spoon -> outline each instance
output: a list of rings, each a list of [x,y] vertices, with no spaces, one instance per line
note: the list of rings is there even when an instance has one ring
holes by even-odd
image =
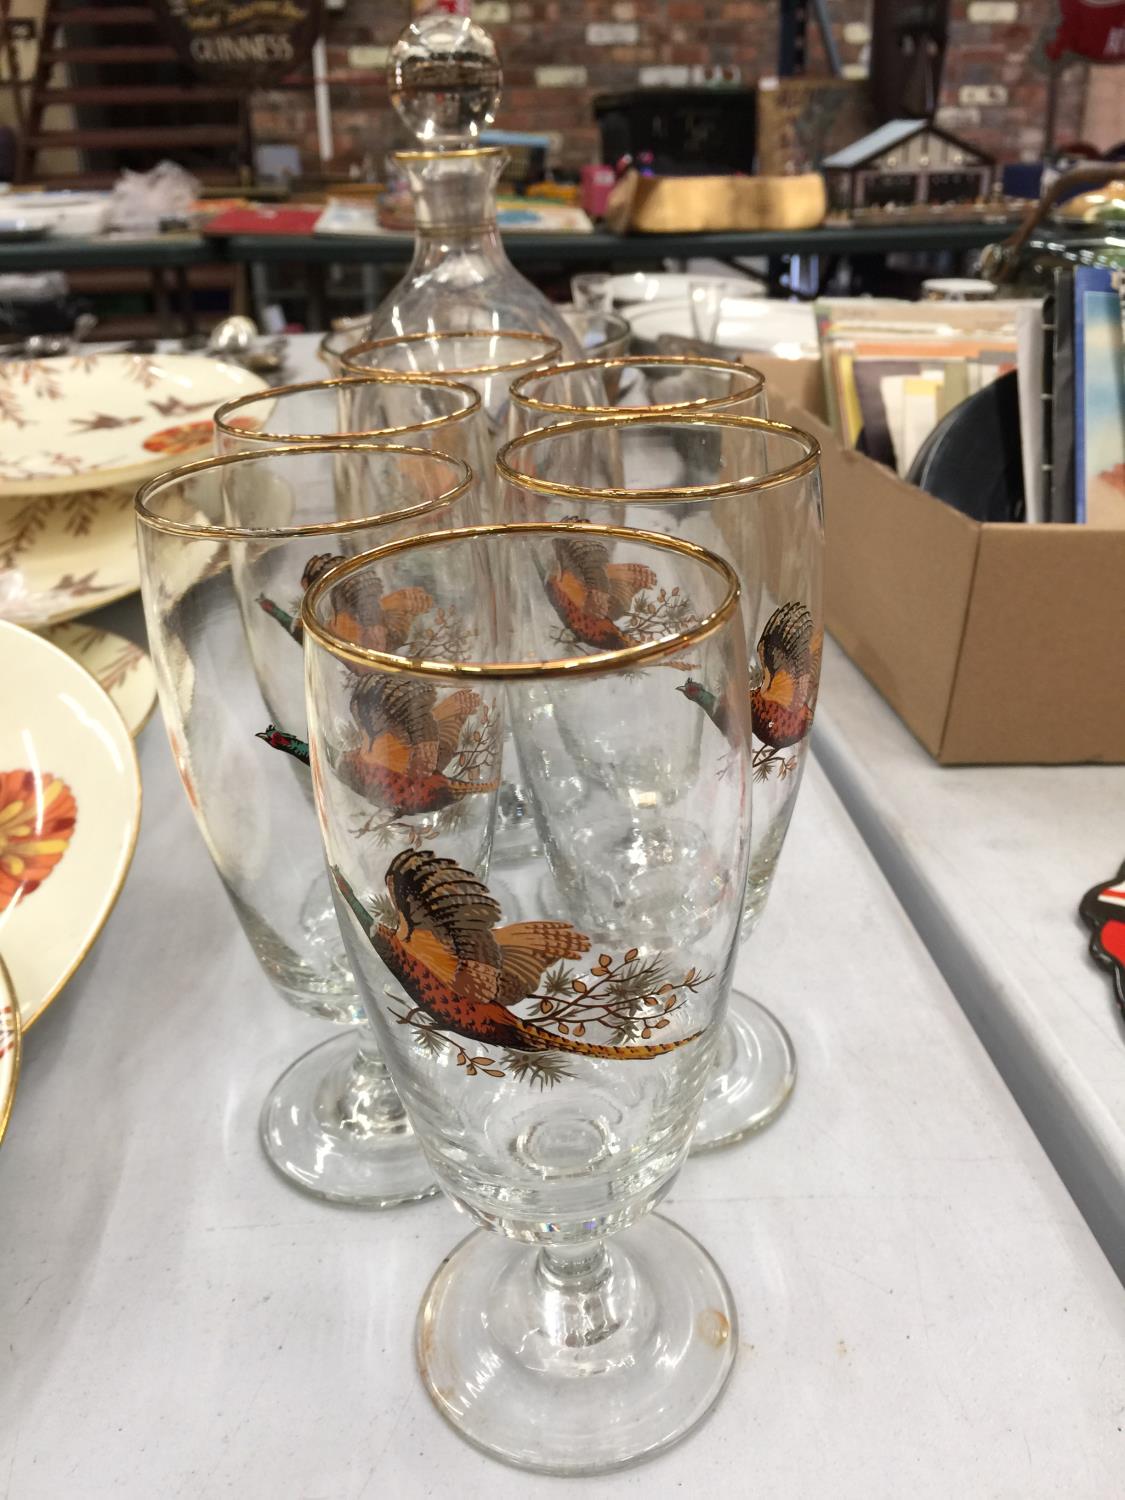
[[[221,320],[212,330],[207,342],[207,353],[213,356],[240,359],[249,352],[258,336],[257,326],[251,318],[240,315],[232,315]]]

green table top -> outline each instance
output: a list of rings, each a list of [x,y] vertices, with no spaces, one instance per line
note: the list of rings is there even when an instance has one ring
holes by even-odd
[[[93,239],[49,236],[38,241],[0,243],[0,272],[24,272],[111,267],[171,267],[210,263],[223,259],[221,248],[194,234],[183,235],[98,237]]]
[[[703,256],[721,257],[794,254],[887,253],[893,251],[955,250],[978,248],[1009,236],[1019,222],[1005,219],[993,222],[827,226],[811,230],[696,234],[618,236],[602,231],[587,235],[547,233],[511,233],[504,236],[505,247],[512,261],[525,264],[547,259],[572,263],[662,259],[666,257]],[[399,263],[409,259],[413,239],[408,234],[361,236],[329,235],[294,236],[235,235],[225,242],[229,259],[246,262]]]
[[[853,254],[972,249],[1003,239],[1017,226],[1013,220],[963,223],[833,225],[810,230],[695,234],[618,236],[602,231],[587,235],[519,233],[503,237],[511,260],[524,264],[548,260],[566,262],[660,261],[666,257],[705,256],[721,257],[795,254]],[[107,237],[92,239],[49,237],[35,242],[0,244],[0,272],[59,270],[119,266],[170,267],[220,262],[381,263],[401,263],[409,259],[413,238],[408,234],[361,236],[323,235],[290,236],[236,235],[225,239],[185,234],[143,237]]]

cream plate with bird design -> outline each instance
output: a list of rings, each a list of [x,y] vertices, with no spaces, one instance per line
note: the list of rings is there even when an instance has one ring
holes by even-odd
[[[20,1020],[14,990],[4,962],[0,957],[0,1143],[4,1138],[12,1110],[20,1066],[21,1036]]]
[[[0,946],[17,998],[24,1032],[56,996],[88,953],[117,899],[134,852],[141,810],[140,774],[132,739],[108,696],[87,671],[47,639],[0,621],[0,698],[5,710],[0,722]]]
[[[208,455],[212,442],[211,416],[217,406],[233,398],[266,389],[266,382],[247,370],[200,355],[90,353],[40,360],[15,360],[0,364],[0,499],[54,495],[140,481],[184,461]]]
[[[131,735],[135,738],[147,722],[155,707],[157,691],[155,673],[151,660],[142,647],[120,635],[99,628],[84,620],[47,627],[42,633],[89,672],[104,689],[120,713]]]
[[[0,618],[35,628],[74,618],[138,591],[140,582],[131,484],[116,488],[28,498],[0,499]]]

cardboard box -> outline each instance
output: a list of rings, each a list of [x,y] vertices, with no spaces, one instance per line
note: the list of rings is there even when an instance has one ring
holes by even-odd
[[[747,354],[744,361],[766,374],[771,416],[808,430],[821,442],[826,524],[826,621],[829,631],[941,764],[1125,762],[1125,492],[1107,497],[1085,525],[981,524],[936,500],[859,453],[844,449],[825,423],[819,363]]]

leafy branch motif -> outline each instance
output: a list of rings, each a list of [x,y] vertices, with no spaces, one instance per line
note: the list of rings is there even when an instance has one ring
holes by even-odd
[[[483,780],[498,762],[500,748],[496,715],[491,705],[481,701],[463,726],[460,744],[450,764],[448,775],[464,780]]]
[[[51,400],[59,400],[62,394],[58,371],[47,361],[26,360],[15,362],[16,377],[24,386],[30,386],[36,397]]]
[[[160,377],[157,361],[153,358],[137,354],[129,363],[126,368],[127,376],[132,382],[140,385],[142,389],[147,390],[157,383]]]
[[[646,592],[639,593],[635,598],[629,611],[618,622],[623,632],[638,642],[650,642],[697,626],[701,620],[677,584],[669,590],[659,589],[654,597]]]
[[[53,507],[53,501],[49,499],[36,499],[16,508],[8,515],[6,524],[0,532],[0,565],[6,568],[15,568],[17,558],[23,553],[31,549],[47,526]]]
[[[455,611],[438,607],[426,617],[432,622],[424,625],[419,622],[417,631],[400,647],[400,655],[427,658],[450,662],[464,662],[471,653],[475,632],[466,626]]]
[[[100,507],[100,493],[87,491],[63,497],[61,509],[64,530],[66,534],[79,538],[87,536],[90,532]]]
[[[777,748],[763,743],[755,752],[751,763],[754,782],[759,783],[766,781],[776,772],[779,781],[784,781],[795,773],[798,763],[798,755],[783,756]]]
[[[644,957],[633,947],[618,960],[604,951],[588,971],[559,963],[544,974],[539,989],[524,1002],[537,1029],[575,1040],[589,1039],[592,1056],[598,1046],[619,1047],[648,1042],[669,1026],[673,1017],[713,976],[690,967],[679,981],[672,981],[667,963],[661,954]],[[411,1026],[418,1049],[431,1058],[454,1048],[457,1066],[465,1068],[467,1076],[485,1075],[523,1080],[542,1090],[573,1076],[569,1056],[546,1049],[519,1051],[504,1049],[498,1058],[486,1053],[468,1053],[460,1038],[450,1034],[418,1008],[391,1012],[398,1024]]]
[[[0,384],[0,420],[10,423],[20,428],[26,427],[29,423],[27,419],[23,417],[21,404],[17,396],[6,383]]]

